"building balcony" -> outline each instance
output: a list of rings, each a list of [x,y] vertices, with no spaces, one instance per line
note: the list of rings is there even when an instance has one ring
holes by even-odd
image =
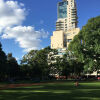
[[[62,23],[55,23],[58,24],[64,24],[64,22]]]
[[[75,9],[71,9],[71,11],[78,11]]]
[[[76,8],[74,7],[70,8],[73,10],[76,10]]]
[[[71,13],[76,13],[76,11],[71,11]]]
[[[78,18],[75,17],[71,17],[72,20],[76,20]]]
[[[64,28],[64,26],[56,26],[56,28]]]
[[[65,23],[63,22],[59,21],[61,22],[55,22],[58,23]]]
[[[65,25],[63,24],[56,24],[58,27],[58,25],[63,26]]]
[[[72,19],[71,22],[77,22],[76,19]]]
[[[71,13],[72,16],[77,14],[75,13]]]
[[[59,27],[56,27],[56,29],[65,29],[62,27],[63,28]]]
[[[71,12],[77,12],[77,10],[73,9],[71,9]]]
[[[57,29],[56,27],[56,31],[60,31],[65,29]]]
[[[77,14],[77,12],[75,11],[71,11],[71,13],[73,13]]]
[[[71,9],[72,14],[74,11],[76,14],[77,10],[75,9]]]
[[[65,26],[56,25],[56,27],[63,27]]]
[[[77,15],[72,15],[72,17],[77,17]]]

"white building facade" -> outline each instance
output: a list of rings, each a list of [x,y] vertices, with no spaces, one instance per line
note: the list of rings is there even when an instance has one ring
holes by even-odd
[[[51,48],[54,49],[59,49],[68,48],[69,43],[73,40],[74,36],[78,34],[80,30],[77,26],[78,21],[77,20],[77,13],[76,4],[75,0],[64,0],[60,2],[58,2],[57,7],[58,11],[57,9],[57,18],[56,27],[56,31],[53,32],[53,36],[51,36]]]
[[[58,7],[57,16],[56,29],[57,31],[60,30],[66,31],[74,28],[77,28],[77,13],[76,4],[75,0],[63,0],[62,2],[58,2],[57,9]]]

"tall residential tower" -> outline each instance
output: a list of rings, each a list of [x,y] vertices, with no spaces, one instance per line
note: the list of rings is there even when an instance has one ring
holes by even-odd
[[[57,19],[58,17],[56,24],[56,30],[62,30],[66,31],[70,29],[76,28],[77,26],[77,12],[75,0],[63,0],[63,1],[58,3],[58,9],[57,13],[58,11]]]
[[[64,1],[58,2],[57,7],[57,18],[56,27],[56,31],[53,32],[53,36],[51,36],[51,48],[53,49],[57,49],[62,48],[60,49],[67,48],[70,42],[76,34],[78,34],[80,30],[81,29],[77,28],[77,22],[78,24],[77,17],[77,13],[76,4],[75,0],[62,0]]]

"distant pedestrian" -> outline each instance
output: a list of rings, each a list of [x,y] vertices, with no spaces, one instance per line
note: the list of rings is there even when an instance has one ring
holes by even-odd
[[[75,86],[79,86],[79,77],[76,77],[75,82]]]
[[[75,83],[75,86],[79,86],[79,82],[77,80]]]

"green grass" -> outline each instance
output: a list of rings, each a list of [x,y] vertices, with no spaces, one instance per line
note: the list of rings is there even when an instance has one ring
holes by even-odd
[[[69,82],[63,81],[61,82],[47,83],[35,86],[23,87],[10,89],[0,90],[0,100],[100,100],[100,82],[82,82],[81,81],[80,86],[76,87],[75,86],[73,82]]]

